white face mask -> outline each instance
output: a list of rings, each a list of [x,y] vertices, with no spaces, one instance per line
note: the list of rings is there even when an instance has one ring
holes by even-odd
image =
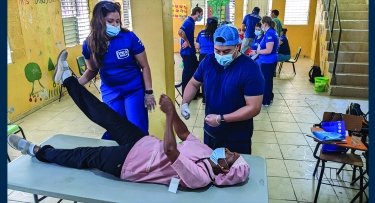
[[[112,26],[111,24],[107,23],[106,26],[106,33],[109,37],[113,37],[118,35],[118,34],[121,30],[120,26]]]
[[[217,166],[218,164],[218,160],[220,159],[224,159],[226,158],[225,153],[225,148],[217,148],[214,150],[213,151],[210,157],[210,160],[216,164]]]
[[[262,31],[258,30],[254,30],[256,31],[254,32],[256,36],[257,36],[261,35]]]
[[[224,66],[224,70],[227,66],[229,66],[232,61],[233,61],[233,53],[225,54],[227,55],[222,55],[215,53],[215,57],[217,61],[220,65]]]

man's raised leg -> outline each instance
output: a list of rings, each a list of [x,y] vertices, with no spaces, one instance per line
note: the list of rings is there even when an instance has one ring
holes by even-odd
[[[127,120],[128,119],[123,118],[87,90],[84,86],[80,85],[77,79],[73,77],[66,61],[65,54],[59,54],[64,57],[59,60],[55,69],[54,78],[55,82],[59,84],[63,84],[67,89],[69,94],[73,100],[76,104],[88,118],[97,124],[104,128],[111,133],[112,138],[120,145],[124,145],[128,143],[132,143],[137,141],[144,136],[143,132],[133,124]]]

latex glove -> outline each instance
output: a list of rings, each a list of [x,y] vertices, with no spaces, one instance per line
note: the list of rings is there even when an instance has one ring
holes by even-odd
[[[156,102],[153,94],[145,94],[144,100],[145,106],[145,107],[150,111],[155,109]]]
[[[212,114],[210,114],[206,116],[205,119],[204,119],[207,124],[212,127],[216,127],[220,125],[221,121],[220,120],[220,115]]]
[[[183,103],[181,106],[181,114],[187,121],[190,117],[190,113],[192,112],[190,112],[188,103]]]

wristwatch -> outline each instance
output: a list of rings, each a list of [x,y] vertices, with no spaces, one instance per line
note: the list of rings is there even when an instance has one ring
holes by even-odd
[[[225,122],[223,114],[220,115],[220,120],[221,122]]]
[[[153,90],[145,90],[145,94],[153,94]]]

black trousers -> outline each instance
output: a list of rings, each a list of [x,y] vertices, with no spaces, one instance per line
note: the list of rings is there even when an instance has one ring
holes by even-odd
[[[277,63],[276,61],[276,63],[272,63],[268,64],[264,63],[261,64],[261,70],[263,74],[265,81],[265,87],[264,91],[262,104],[265,105],[270,105],[270,104],[273,99],[273,75],[276,69]]]
[[[122,165],[127,155],[136,142],[146,135],[137,127],[126,119],[123,118],[93,95],[84,87],[78,83],[78,80],[74,77],[70,77],[64,80],[64,85],[67,89],[70,96],[76,104],[88,118],[108,131],[112,137],[120,146],[104,147],[81,147],[73,149],[56,149],[49,145],[44,146],[37,152],[36,157],[39,160],[44,162],[55,163],[63,166],[81,169],[95,168],[113,175],[119,177],[121,172]]]
[[[182,95],[184,92],[185,88],[197,69],[197,68],[199,64],[196,56],[195,54],[193,55],[182,56],[183,62],[183,66],[184,66],[182,74]]]

